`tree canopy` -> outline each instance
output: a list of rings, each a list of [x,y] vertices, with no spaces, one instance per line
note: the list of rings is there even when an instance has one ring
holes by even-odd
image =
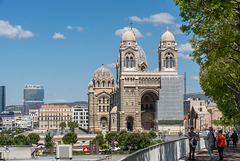
[[[63,138],[62,137],[62,141],[65,143],[63,144],[74,144],[78,141],[77,136],[77,134],[76,134],[72,132],[70,133],[65,134]]]
[[[214,0],[210,1],[204,0],[194,0],[190,1],[186,0],[174,0],[180,7],[180,16],[183,17],[183,24],[181,28],[184,33],[193,35],[190,41],[194,50],[191,55],[196,62],[200,65],[200,71],[199,75],[200,79],[200,84],[206,95],[211,97],[216,101],[218,108],[222,111],[224,116],[229,119],[234,118],[239,118],[240,108],[240,0]]]
[[[14,145],[30,145],[30,141],[29,137],[21,134],[22,135],[19,135],[15,137],[14,138]]]
[[[68,127],[72,130],[70,131],[74,132],[74,128],[77,128],[78,127],[78,123],[76,122],[68,122]]]
[[[50,133],[50,131],[45,137],[45,146],[46,148],[50,148],[54,146],[55,142],[54,143],[53,137]]]
[[[30,143],[33,144],[38,144],[39,139],[40,141],[40,136],[38,134],[32,133],[28,135],[29,139],[30,139]]]

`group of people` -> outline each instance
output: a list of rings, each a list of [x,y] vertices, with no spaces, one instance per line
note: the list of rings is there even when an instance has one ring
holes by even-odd
[[[225,137],[222,130],[219,130],[218,133],[217,140],[214,134],[213,129],[211,126],[209,129],[209,132],[206,138],[203,138],[208,141],[208,152],[210,156],[211,160],[212,161],[216,161],[214,154],[213,156],[213,151],[216,147],[215,143],[217,142],[217,147],[219,155],[219,161],[223,160],[223,151],[226,145],[225,144]],[[187,160],[195,160],[194,157],[195,150],[197,143],[198,138],[199,140],[199,134],[196,134],[193,127],[191,127],[190,131],[188,134],[190,151],[189,154],[189,159]],[[231,139],[233,142],[233,146],[235,147],[237,146],[238,136],[235,130],[234,132],[231,136]],[[230,138],[229,133],[226,134],[227,147],[229,147],[229,143],[230,139],[227,138]]]

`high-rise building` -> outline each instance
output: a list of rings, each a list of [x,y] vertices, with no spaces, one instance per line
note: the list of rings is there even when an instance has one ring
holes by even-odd
[[[0,86],[0,113],[5,110],[6,102],[6,87],[4,86]]]
[[[43,101],[44,97],[44,90],[42,86],[40,85],[25,85],[24,88],[24,114],[28,115],[29,113],[29,109],[40,109],[41,107],[44,103]]]

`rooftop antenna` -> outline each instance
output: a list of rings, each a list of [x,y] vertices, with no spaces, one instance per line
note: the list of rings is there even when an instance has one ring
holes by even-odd
[[[168,32],[168,27],[166,27],[167,29]]]
[[[132,29],[132,25],[133,23],[131,21],[130,25],[131,23],[131,31]]]

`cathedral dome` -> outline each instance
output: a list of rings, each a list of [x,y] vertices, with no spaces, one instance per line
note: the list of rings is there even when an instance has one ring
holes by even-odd
[[[122,37],[122,41],[136,41],[135,35],[133,30],[129,30],[125,32]]]
[[[175,39],[172,33],[167,30],[162,36],[161,39],[161,41],[169,41],[167,42],[171,41],[169,42],[175,41]]]
[[[98,79],[113,79],[113,75],[111,71],[107,68],[102,65],[102,66],[95,71],[93,75],[93,78]]]
[[[147,62],[145,53],[142,48],[138,45],[138,49],[140,58],[140,64],[144,63],[147,64]]]

